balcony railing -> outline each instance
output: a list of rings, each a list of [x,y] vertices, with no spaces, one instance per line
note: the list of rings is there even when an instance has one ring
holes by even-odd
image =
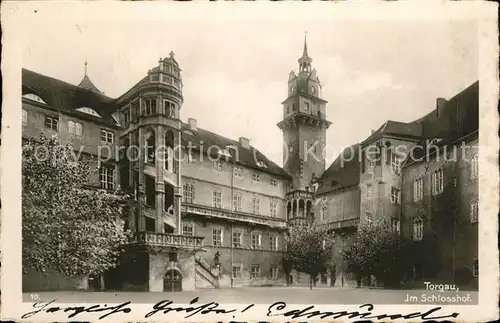
[[[360,218],[355,218],[351,219],[337,221],[334,221],[326,223],[320,224],[320,226],[330,229],[337,230],[347,228],[354,228],[358,226],[360,221]]]
[[[141,244],[150,246],[167,247],[190,248],[197,249],[203,247],[203,241],[204,237],[190,236],[171,234],[160,233],[146,232],[138,232],[132,240],[132,244]]]
[[[283,219],[261,216],[240,212],[214,208],[210,207],[183,203],[182,206],[182,213],[189,214],[195,214],[224,219],[246,222],[264,225],[277,228],[286,228],[286,221]]]

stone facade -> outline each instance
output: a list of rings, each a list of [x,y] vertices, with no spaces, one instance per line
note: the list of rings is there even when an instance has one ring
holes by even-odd
[[[96,164],[91,180],[92,186],[110,189],[121,188],[134,196],[129,213],[121,219],[136,236],[124,255],[120,266],[103,275],[105,288],[162,291],[167,290],[285,284],[289,277],[284,277],[282,261],[286,249],[284,236],[288,226],[313,221],[335,232],[335,273],[322,273],[317,286],[355,286],[355,279],[346,269],[339,251],[354,239],[358,223],[378,217],[389,217],[403,238],[411,237],[415,216],[422,210],[424,239],[414,243],[415,251],[407,264],[412,278],[418,270],[420,277],[460,277],[471,286],[478,285],[474,275],[477,271],[477,222],[467,222],[473,202],[477,201],[477,181],[466,181],[470,151],[465,152],[464,160],[451,167],[455,175],[444,177],[447,185],[455,185],[454,194],[460,197],[454,205],[457,211],[454,231],[445,225],[446,209],[430,191],[429,178],[424,178],[424,199],[417,204],[411,199],[414,178],[439,166],[438,162],[408,163],[395,147],[408,151],[430,138],[442,138],[446,146],[465,136],[469,143],[477,143],[477,138],[470,137],[477,129],[477,82],[450,101],[439,100],[437,109],[421,119],[408,123],[388,121],[362,142],[345,151],[326,169],[323,151],[326,147],[326,131],[332,123],[326,119],[326,101],[321,96],[321,85],[305,43],[298,73],[291,72],[288,81],[288,96],[283,102],[283,120],[277,124],[283,132],[283,169],[252,147],[248,138],[230,139],[199,127],[196,120],[190,118],[186,124],[180,120],[183,100],[183,85],[179,65],[173,54],[159,61],[139,82],[117,99],[105,97],[85,75],[79,87],[23,69],[23,138],[57,135],[63,143],[71,143],[87,154],[104,157],[105,161]],[[23,279],[24,290],[88,287],[88,284],[56,277],[44,285],[35,284],[37,274],[29,270]],[[419,264],[419,250],[427,242],[438,247],[431,264]],[[292,271],[293,284],[309,284],[304,275]],[[367,157],[372,147],[379,147],[378,161],[371,164]],[[130,146],[140,147],[136,156],[124,155],[123,150]],[[108,169],[108,185],[99,175],[103,167]],[[57,127],[47,126],[47,117],[57,121]],[[458,112],[452,107],[461,105],[462,109]],[[164,153],[171,158],[163,160]]]

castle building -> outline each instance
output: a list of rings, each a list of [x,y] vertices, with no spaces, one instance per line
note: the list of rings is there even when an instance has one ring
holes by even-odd
[[[49,137],[57,135],[61,143],[81,147],[84,153],[102,158],[95,161],[90,186],[110,190],[120,188],[135,197],[122,220],[124,227],[135,233],[118,265],[103,276],[71,279],[52,271],[43,276],[27,267],[23,276],[23,291],[30,291],[97,288],[154,291],[172,291],[262,285],[300,284],[300,272],[285,278],[281,262],[286,249],[284,236],[288,226],[312,222],[337,232],[335,254],[338,264],[334,278],[322,273],[319,285],[352,285],[352,277],[343,269],[339,245],[353,239],[359,223],[381,216],[389,216],[402,236],[415,234],[414,224],[423,222],[424,241],[442,227],[430,225],[440,215],[431,209],[424,216],[411,207],[415,179],[430,162],[410,163],[390,151],[397,146],[413,147],[431,136],[440,137],[447,146],[465,136],[477,141],[477,126],[463,118],[451,120],[456,109],[477,120],[477,83],[472,88],[472,99],[463,104],[460,93],[455,100],[447,101],[442,108],[412,123],[389,121],[364,141],[349,148],[326,169],[323,151],[326,146],[326,131],[332,123],[326,119],[326,101],[321,97],[322,86],[312,64],[305,41],[298,72],[290,72],[288,80],[288,96],[283,102],[283,119],[277,124],[283,133],[283,167],[278,166],[253,146],[248,138],[230,139],[200,127],[195,119],[180,120],[184,98],[181,68],[173,53],[159,61],[145,76],[118,98],[109,98],[94,85],[87,73],[87,63],[82,81],[76,86],[23,68],[22,75],[22,116],[23,138]],[[469,257],[477,257],[477,226],[459,230],[457,225],[454,248],[456,255],[453,265],[470,268]],[[387,160],[372,164],[364,160],[372,145],[385,146]],[[407,265],[421,278],[434,273],[418,258]],[[468,192],[467,199],[477,201],[477,190],[460,181],[457,185]],[[450,249],[449,244],[436,259],[443,268],[449,269],[450,262],[443,257]],[[459,248],[461,237],[474,239],[467,248]],[[449,133],[435,133],[441,123],[448,125]],[[461,220],[465,217],[467,202],[460,200]],[[430,190],[429,179],[425,179],[423,188]],[[424,199],[432,200],[434,196],[424,194]],[[466,163],[459,169],[467,169]]]

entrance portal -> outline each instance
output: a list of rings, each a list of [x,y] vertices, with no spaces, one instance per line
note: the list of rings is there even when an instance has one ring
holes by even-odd
[[[181,273],[177,270],[173,269],[169,269],[166,273],[164,277],[164,286],[163,288],[164,292],[173,292],[182,291],[182,277]]]

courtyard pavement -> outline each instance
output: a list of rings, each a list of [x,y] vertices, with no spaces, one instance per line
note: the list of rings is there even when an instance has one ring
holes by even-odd
[[[427,296],[436,295],[441,300],[434,302],[427,302],[427,304],[457,304],[456,301],[446,300],[445,297],[453,297],[459,295],[466,298],[469,294],[470,300],[465,304],[477,304],[478,296],[478,291],[442,292],[433,292],[425,290],[397,290],[354,288],[315,288],[311,290],[306,287],[244,287],[229,289],[202,289],[194,291],[172,292],[94,292],[74,291],[23,293],[23,302],[32,302],[33,298],[43,301],[55,300],[59,303],[118,303],[130,301],[134,304],[146,303],[153,304],[163,300],[171,300],[176,303],[189,303],[194,297],[199,297],[199,302],[216,302],[220,303],[271,304],[278,301],[283,301],[289,304],[363,304],[367,303],[376,304],[405,304],[408,297],[414,296],[412,303],[420,303],[416,299],[421,299],[423,295]]]

